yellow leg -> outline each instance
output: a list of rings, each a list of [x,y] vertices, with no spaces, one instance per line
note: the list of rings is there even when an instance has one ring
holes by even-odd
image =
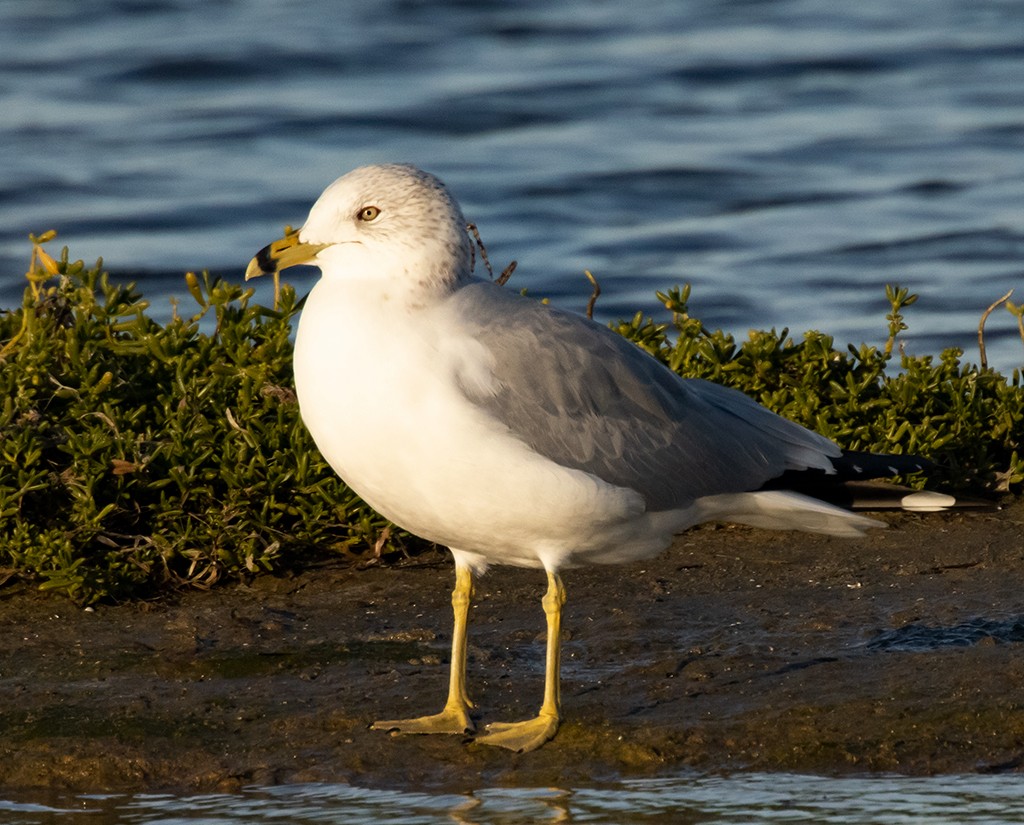
[[[472,576],[470,568],[456,561],[456,581],[452,596],[454,619],[448,698],[442,712],[433,715],[410,719],[378,721],[372,724],[372,729],[392,731],[397,734],[415,734],[438,733],[461,734],[474,732],[475,727],[468,713],[473,706],[467,695],[466,684],[467,637],[468,614],[473,594]]]
[[[494,723],[487,726],[487,732],[473,741],[483,744],[497,746],[520,752],[533,751],[555,736],[560,720],[560,657],[561,613],[567,596],[564,586],[558,574],[548,571],[548,588],[542,601],[547,621],[547,640],[544,699],[537,718],[515,723]]]

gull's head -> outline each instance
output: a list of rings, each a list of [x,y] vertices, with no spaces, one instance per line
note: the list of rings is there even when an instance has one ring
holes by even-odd
[[[471,246],[460,207],[438,178],[409,165],[388,165],[363,166],[341,177],[328,186],[314,204],[304,225],[260,250],[247,267],[246,279],[277,272],[295,265],[307,264],[320,267],[326,278],[399,282],[413,291],[442,291],[470,274]]]

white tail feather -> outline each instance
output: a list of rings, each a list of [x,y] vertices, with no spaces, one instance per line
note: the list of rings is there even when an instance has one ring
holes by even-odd
[[[787,491],[760,491],[747,493],[727,494],[703,497],[696,502],[700,513],[699,521],[718,521],[739,523],[766,529],[795,530],[845,537],[863,536],[867,529],[885,527],[885,522],[871,519],[800,494]]]

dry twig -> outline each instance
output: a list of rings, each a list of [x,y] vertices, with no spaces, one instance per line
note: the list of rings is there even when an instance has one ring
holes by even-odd
[[[466,227],[467,231],[471,233],[475,241],[475,246],[471,247],[471,270],[475,268],[476,249],[479,249],[481,259],[485,266],[491,279],[494,280],[494,272],[488,257],[486,249],[476,225],[472,223],[467,223]],[[517,266],[517,262],[513,260],[503,271],[496,281],[499,286],[503,286],[509,279]]]
[[[984,336],[984,326],[988,317],[994,310],[1007,301],[1012,295],[1014,290],[1010,289],[1007,293],[988,307],[983,313],[980,319],[978,329],[978,339],[980,358],[980,366],[982,370],[987,369],[987,357]]]
[[[601,288],[595,276],[588,270],[584,270],[585,275],[592,285],[593,289],[592,293],[587,305],[586,312],[586,316],[593,321],[593,313],[596,302],[601,293]]]

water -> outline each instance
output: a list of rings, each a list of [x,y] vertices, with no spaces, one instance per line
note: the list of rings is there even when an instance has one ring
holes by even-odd
[[[203,825],[336,823],[349,825],[387,821],[393,825],[552,823],[704,825],[711,823],[802,823],[850,825],[948,823],[958,825],[1024,823],[1024,785],[1014,779],[999,777],[953,776],[939,780],[891,777],[836,779],[795,775],[752,774],[735,776],[631,781],[599,789],[488,789],[462,794],[371,790],[342,785],[302,785],[255,789],[236,795],[173,796],[169,795],[83,796],[47,804],[0,802],[0,820],[9,825],[185,825],[198,822]]]
[[[170,314],[170,296],[184,296],[182,272],[204,268],[238,280],[250,256],[289,223],[298,225],[325,184],[357,164],[390,160],[412,161],[443,176],[480,228],[495,264],[520,261],[513,283],[579,310],[590,293],[581,271],[595,271],[605,289],[597,310],[605,319],[658,310],[653,290],[688,281],[695,283],[693,310],[714,328],[822,328],[842,341],[880,343],[885,337],[883,284],[896,281],[923,294],[910,313],[910,350],[924,353],[959,344],[976,361],[975,331],[981,310],[1013,286],[1024,294],[1024,4],[1016,0],[866,0],[838,5],[830,0],[654,0],[640,5],[617,0],[446,2],[303,0],[3,0],[0,14],[0,306],[19,302],[28,249],[26,234],[56,227],[76,258],[103,258],[113,275],[138,280],[159,313]],[[0,823],[363,822],[388,817],[396,822],[1024,822],[1024,792],[1015,780],[991,777],[850,780],[751,775],[625,783],[609,790],[485,790],[468,795],[386,792],[334,786],[257,789],[238,796],[74,797],[55,807],[0,801]],[[1024,347],[1007,312],[989,321],[989,362],[1006,372],[1024,363]]]
[[[606,319],[659,310],[652,292],[679,282],[695,282],[693,308],[709,325],[742,334],[750,327],[820,328],[853,343],[885,340],[883,284],[897,281],[924,295],[910,313],[910,350],[927,353],[958,344],[976,361],[975,329],[982,309],[1013,286],[1024,292],[1024,5],[1017,0],[873,0],[838,5],[827,0],[652,0],[639,6],[617,0],[482,2],[274,0],[5,0],[0,6],[0,306],[18,302],[27,254],[26,233],[56,227],[76,258],[104,260],[115,275],[139,280],[160,313],[169,314],[169,295],[184,295],[182,272],[202,267],[238,279],[249,257],[288,223],[298,225],[324,184],[355,165],[382,160],[410,160],[445,177],[481,231],[496,264],[519,259],[515,283],[579,310],[590,293],[581,270],[594,270],[605,288],[598,312]],[[1009,314],[1001,310],[989,320],[989,360],[1006,372],[1024,362],[1024,348]]]

